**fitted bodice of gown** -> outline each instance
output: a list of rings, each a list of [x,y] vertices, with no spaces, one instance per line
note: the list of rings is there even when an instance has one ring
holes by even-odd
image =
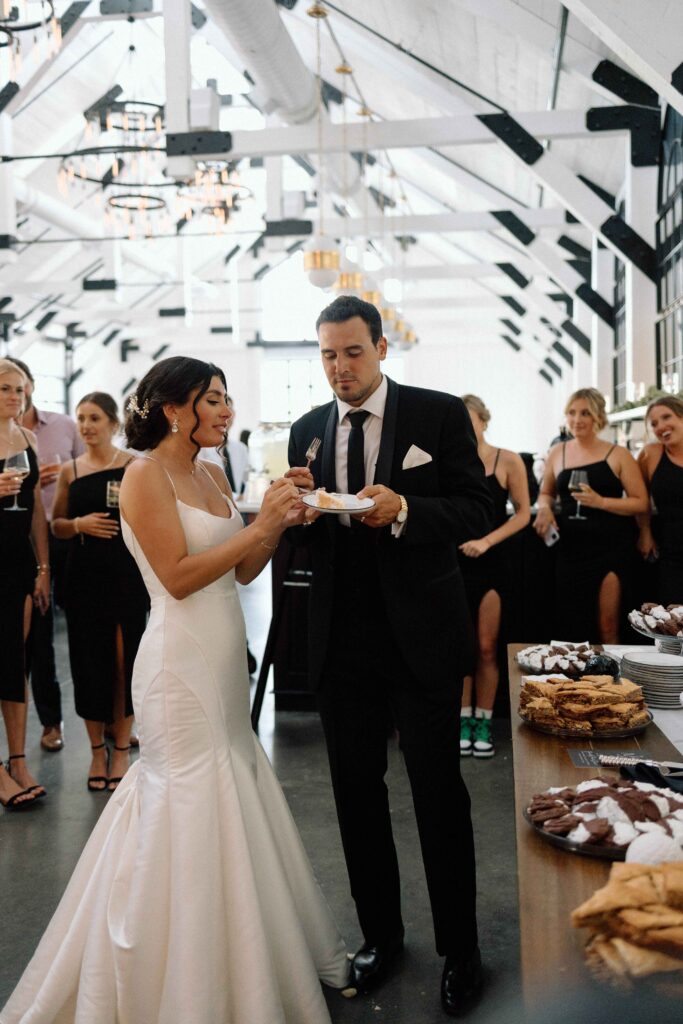
[[[245,629],[233,571],[180,601],[163,588],[128,524],[122,521],[124,539],[137,563],[151,597],[150,618],[138,652],[132,682],[133,700],[140,739],[140,756],[108,803],[81,857],[64,896],[34,956],[0,1018],[0,1024],[312,1024],[330,1024],[319,980],[341,988],[349,972],[345,948],[314,875],[274,772],[251,727]],[[243,528],[235,508],[229,519],[177,502],[190,555],[220,544]]]

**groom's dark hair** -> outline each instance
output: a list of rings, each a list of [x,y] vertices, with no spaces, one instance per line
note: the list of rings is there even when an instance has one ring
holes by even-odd
[[[316,323],[316,332],[323,323],[344,323],[357,315],[368,325],[372,342],[376,347],[383,334],[382,322],[379,312],[374,305],[354,296],[341,295],[319,313]]]

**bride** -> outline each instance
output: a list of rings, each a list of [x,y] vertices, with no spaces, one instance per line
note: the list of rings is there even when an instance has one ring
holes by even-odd
[[[85,848],[61,902],[19,984],[0,1016],[4,1024],[329,1024],[320,981],[341,989],[347,978],[346,950],[317,884],[276,777],[250,725],[245,627],[234,581],[251,582],[265,566],[285,529],[303,517],[295,479],[280,479],[271,486],[254,523],[244,528],[221,468],[196,460],[200,448],[221,444],[231,417],[222,370],[195,359],[177,356],[157,363],[145,376],[129,404],[126,431],[128,445],[147,454],[128,468],[120,494],[123,536],[142,573],[151,598],[151,613],[133,671],[133,699],[140,738],[140,757],[111,798]]]

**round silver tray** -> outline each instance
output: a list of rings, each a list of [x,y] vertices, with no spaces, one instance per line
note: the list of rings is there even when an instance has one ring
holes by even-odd
[[[554,846],[567,852],[589,857],[613,861],[624,861],[626,857],[627,847],[607,846],[601,846],[593,844],[574,842],[565,837],[546,832],[543,828],[532,821],[526,808],[522,811],[524,819],[543,840]]]
[[[653,720],[652,714],[648,711],[648,721],[640,725],[624,729],[592,731],[580,730],[574,730],[550,726],[527,719],[519,710],[518,715],[525,725],[536,731],[561,738],[574,739],[613,739],[633,737],[643,732]]]

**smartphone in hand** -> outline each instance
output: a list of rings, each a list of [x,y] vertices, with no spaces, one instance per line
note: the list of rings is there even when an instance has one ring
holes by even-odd
[[[544,542],[547,547],[551,547],[560,539],[560,535],[559,531],[555,525],[551,524],[546,531],[543,537]]]

